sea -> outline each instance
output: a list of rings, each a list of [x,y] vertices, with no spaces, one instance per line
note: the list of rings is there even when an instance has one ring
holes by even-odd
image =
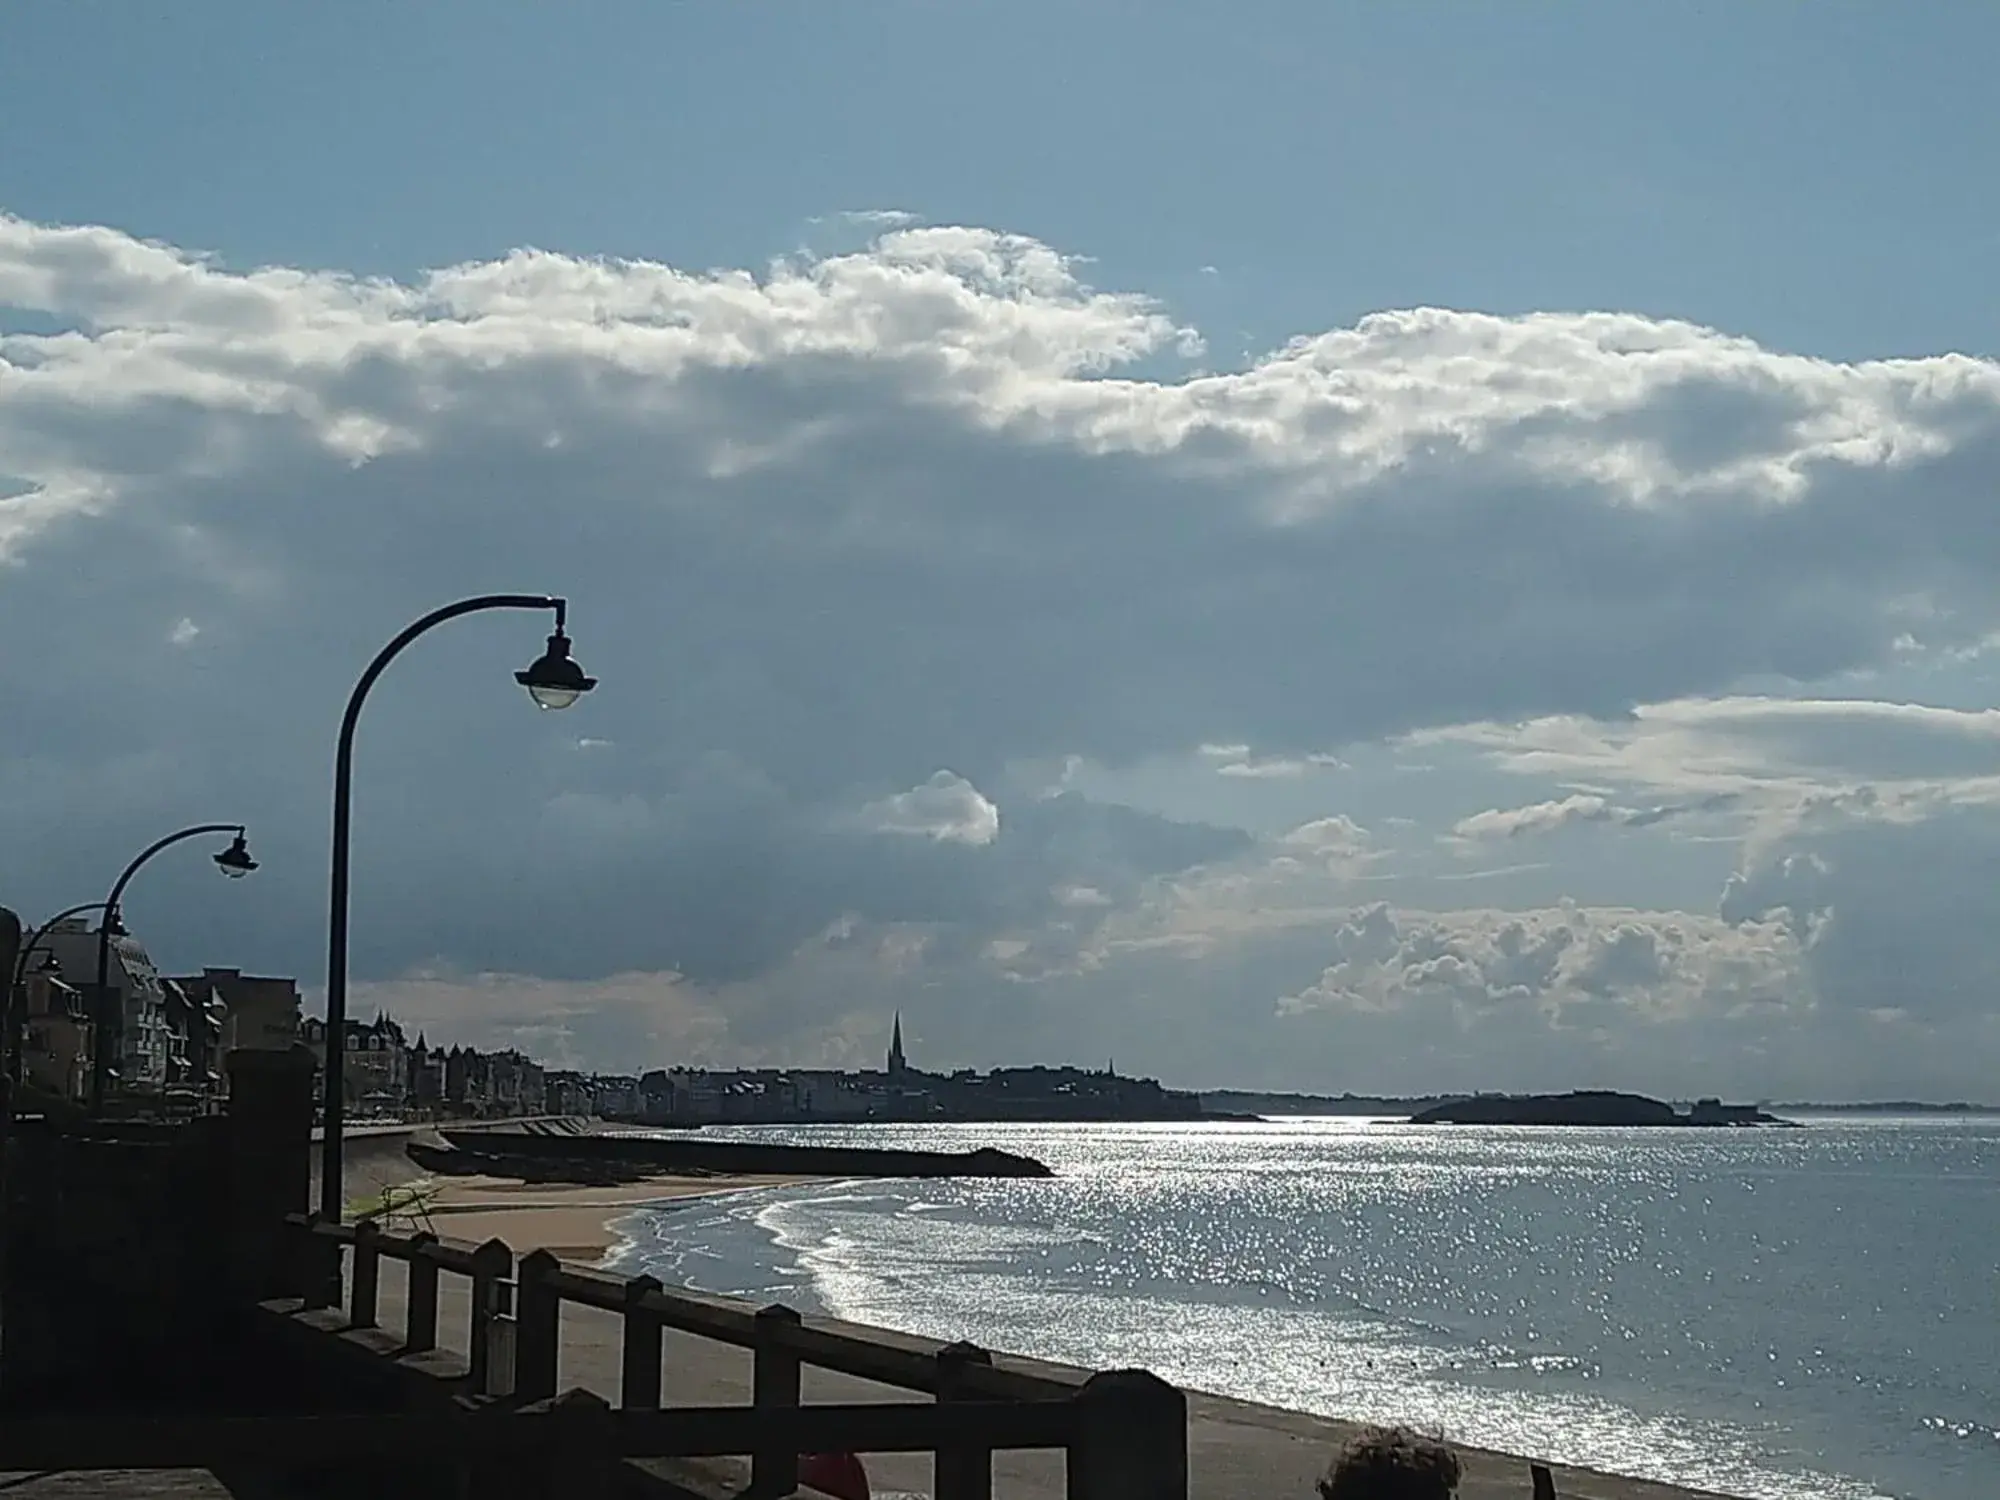
[[[1469,1444],[1763,1500],[1996,1500],[2000,1482],[2000,1117],[1802,1116],[1799,1130],[1444,1127],[1352,1118],[1144,1125],[831,1126],[713,1130],[716,1137],[957,1150],[989,1145],[1034,1156],[1056,1169],[1052,1179],[860,1181],[754,1191],[647,1208],[627,1220],[612,1265],[671,1283],[788,1302],[805,1310],[1089,1366],[1144,1365],[1190,1388],[1344,1418],[1421,1423]]]

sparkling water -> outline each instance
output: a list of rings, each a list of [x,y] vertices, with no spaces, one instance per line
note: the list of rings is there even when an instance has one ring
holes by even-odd
[[[1060,1174],[1051,1180],[938,1180],[823,1184],[689,1202],[635,1214],[616,1263],[686,1285],[786,1300],[852,1319],[1090,1365],[1143,1364],[1184,1385],[1340,1417],[1417,1420],[1471,1444],[1770,1500],[1991,1500],[2000,1495],[2000,1119],[1821,1117],[1798,1130],[1628,1130],[1430,1127],[1337,1118],[1239,1125],[842,1127],[716,1131],[740,1138],[958,1149],[987,1144],[1040,1157]]]

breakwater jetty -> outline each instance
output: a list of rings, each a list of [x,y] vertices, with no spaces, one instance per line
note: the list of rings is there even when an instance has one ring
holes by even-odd
[[[712,1140],[689,1135],[660,1136],[622,1132],[594,1132],[572,1125],[553,1128],[438,1128],[439,1146],[413,1138],[405,1147],[410,1157],[425,1170],[448,1175],[477,1173],[520,1177],[532,1181],[608,1182],[664,1174],[812,1177],[938,1178],[955,1177],[1041,1178],[1053,1175],[1047,1165],[1028,1157],[988,1148],[964,1152],[947,1152]]]

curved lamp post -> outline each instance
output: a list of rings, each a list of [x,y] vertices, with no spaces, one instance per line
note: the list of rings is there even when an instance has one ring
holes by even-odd
[[[448,621],[475,612],[500,609],[547,610],[554,612],[554,629],[540,658],[514,675],[540,709],[565,709],[597,684],[571,658],[566,626],[566,601],[560,597],[498,593],[470,598],[436,609],[405,628],[372,660],[352,691],[342,720],[336,758],[330,881],[325,1048],[322,1075],[322,1160],[319,1212],[326,1221],[338,1222],[343,1214],[342,1153],[350,858],[349,854],[353,741],[359,716],[370,689],[390,663],[419,636]]]
[[[78,904],[59,912],[31,931],[22,941],[12,968],[7,997],[5,1041],[7,1076],[19,1083],[22,1061],[21,1028],[25,1023],[25,1014],[19,1009],[25,1002],[24,990],[29,958],[58,923],[86,912],[106,909],[102,901]]]
[[[18,986],[25,980],[29,956],[40,947],[44,939],[60,922],[83,913],[107,909],[107,902],[97,901],[76,905],[59,912],[31,931],[21,944],[13,972],[13,983]]]
[[[230,823],[208,823],[189,826],[160,838],[140,852],[123,870],[103,905],[104,915],[100,923],[94,999],[98,1036],[93,1071],[93,1101],[101,1108],[107,1094],[113,1059],[122,1052],[123,1005],[113,1005],[109,998],[109,968],[110,946],[122,896],[131,879],[153,856],[180,842],[203,835],[229,833],[234,835],[231,845],[211,857],[224,876],[238,879],[259,867],[247,849],[245,825]]]

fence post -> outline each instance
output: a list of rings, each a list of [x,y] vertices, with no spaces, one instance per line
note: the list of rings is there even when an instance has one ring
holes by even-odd
[[[1142,1370],[1119,1370],[1093,1374],[1072,1399],[1077,1405],[1078,1433],[1068,1449],[1068,1494],[1072,1500],[1188,1500],[1187,1411],[1184,1393],[1157,1376]]]
[[[512,1328],[510,1323],[503,1334],[499,1332],[502,1322],[499,1310],[502,1287],[513,1268],[513,1251],[502,1241],[493,1238],[477,1248],[472,1255],[471,1302],[469,1337],[470,1388],[474,1395],[504,1394],[506,1382],[496,1382],[496,1373],[511,1379],[512,1369],[496,1370],[495,1345],[504,1342],[511,1346]],[[511,1347],[501,1352],[511,1356]]]
[[[558,1421],[556,1439],[544,1461],[548,1466],[538,1500],[612,1500],[622,1462],[615,1450],[616,1437],[611,1408],[601,1396],[581,1389],[574,1389],[545,1403],[545,1407]]]
[[[439,1268],[428,1252],[437,1242],[436,1234],[426,1231],[412,1235],[407,1270],[405,1353],[428,1353],[437,1347]]]
[[[662,1396],[663,1322],[658,1312],[647,1304],[647,1297],[663,1289],[660,1280],[642,1275],[626,1281],[622,1344],[621,1407],[630,1410],[658,1410]]]
[[[969,1430],[965,1439],[939,1448],[935,1465],[935,1500],[992,1500],[992,1448]],[[939,1369],[936,1397],[941,1404],[978,1400],[978,1392],[971,1386],[970,1371],[975,1367],[991,1367],[991,1356],[986,1350],[968,1342],[958,1342],[940,1349],[937,1356]]]
[[[304,1283],[302,1298],[305,1307],[314,1310],[337,1306],[341,1299],[342,1286],[341,1265],[342,1249],[338,1241],[317,1232],[321,1217],[316,1213],[309,1216],[308,1227],[304,1232],[306,1248],[302,1261]]]
[[[1532,1489],[1532,1500],[1558,1500],[1552,1473],[1546,1465],[1532,1461],[1530,1465]]]
[[[377,1326],[379,1273],[379,1227],[373,1220],[363,1220],[355,1228],[350,1298],[350,1324],[357,1328],[373,1328]]]
[[[313,1256],[316,1247],[312,1243],[312,1218],[304,1213],[287,1217],[284,1223],[284,1239],[282,1247],[282,1266],[285,1294],[308,1304],[312,1284]]]
[[[801,1361],[786,1335],[803,1321],[798,1312],[779,1303],[761,1307],[755,1315],[753,1385],[753,1404],[761,1418],[801,1405]],[[750,1494],[762,1497],[790,1496],[798,1487],[798,1461],[800,1457],[788,1431],[761,1424],[758,1442],[752,1457]]]
[[[548,1278],[560,1269],[559,1257],[542,1248],[521,1259],[517,1272],[518,1292],[516,1304],[516,1361],[512,1394],[524,1402],[551,1400],[557,1395],[560,1351],[561,1301]]]

